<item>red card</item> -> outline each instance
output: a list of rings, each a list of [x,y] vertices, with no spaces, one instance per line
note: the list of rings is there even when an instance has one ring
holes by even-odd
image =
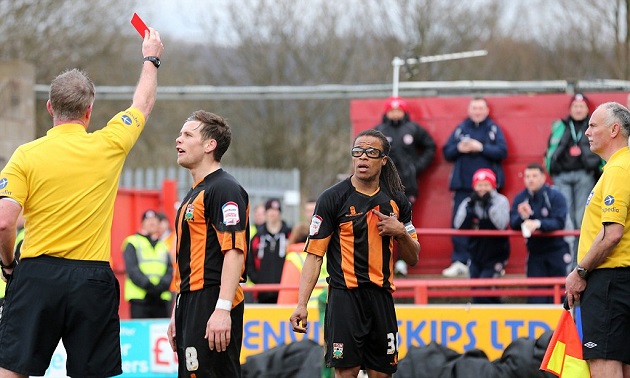
[[[145,36],[145,31],[149,29],[148,28],[144,22],[142,20],[137,14],[138,13],[134,13],[132,19],[131,18],[131,23],[135,28],[141,36],[143,39]]]

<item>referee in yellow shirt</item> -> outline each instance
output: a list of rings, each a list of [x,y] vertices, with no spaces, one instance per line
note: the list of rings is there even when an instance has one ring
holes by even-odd
[[[18,147],[0,174],[0,259],[2,274],[7,282],[5,302],[0,321],[0,377],[44,376],[54,351],[61,339],[67,353],[67,372],[68,376],[97,377],[114,376],[122,373],[120,341],[119,286],[110,266],[110,238],[114,203],[121,171],[126,157],[137,140],[154,105],[157,87],[157,73],[163,48],[159,33],[150,27],[145,33],[142,48],[144,60],[131,107],[115,115],[103,128],[93,132],[87,132],[92,113],[95,90],[93,83],[84,72],[74,69],[63,72],[52,81],[46,106],[53,119],[53,126],[45,136]],[[20,263],[16,265],[13,250],[16,220],[22,208],[24,212],[26,236],[21,251]]]
[[[630,153],[628,147],[628,138],[630,134],[630,111],[619,103],[609,102],[600,105],[592,114],[585,135],[589,141],[590,149],[606,161],[603,172],[587,199],[578,248],[578,265],[566,278],[567,299],[571,308],[577,301],[581,301],[581,316],[583,336],[583,358],[589,361],[592,377],[630,377],[630,349],[627,344],[630,334]]]

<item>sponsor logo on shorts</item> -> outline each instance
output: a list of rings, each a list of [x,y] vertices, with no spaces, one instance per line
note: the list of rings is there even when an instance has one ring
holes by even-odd
[[[309,229],[309,236],[317,235],[320,229],[322,222],[323,219],[318,215],[314,215],[311,219],[311,221]]]
[[[238,224],[240,222],[239,211],[237,203],[231,201],[226,203],[222,206],[223,220],[224,224],[229,226]]]
[[[597,344],[593,342],[588,342],[584,344],[584,346],[590,349],[597,347]]]
[[[343,352],[344,344],[342,343],[333,343],[333,355],[332,353],[333,358],[338,359],[342,359],[343,357]]]

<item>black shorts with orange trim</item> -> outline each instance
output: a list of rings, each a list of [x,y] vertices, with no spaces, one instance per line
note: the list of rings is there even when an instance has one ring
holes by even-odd
[[[396,314],[392,294],[386,290],[372,285],[368,285],[353,289],[342,289],[330,287],[326,310],[324,331],[325,337],[325,361],[327,367],[348,368],[360,366],[364,369],[369,369],[390,374],[396,373],[398,360],[398,331]]]

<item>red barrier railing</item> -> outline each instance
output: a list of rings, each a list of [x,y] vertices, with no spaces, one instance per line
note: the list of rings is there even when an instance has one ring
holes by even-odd
[[[430,298],[462,297],[482,296],[499,297],[505,296],[518,297],[541,296],[551,296],[556,304],[561,303],[564,292],[565,277],[524,278],[503,278],[469,279],[399,279],[393,280],[397,290],[393,295],[397,298],[413,298],[415,304],[428,304]],[[417,228],[416,231],[419,236],[425,235],[438,236],[499,236],[522,237],[521,231],[511,230],[460,230],[449,228]],[[252,292],[262,291],[299,290],[298,285],[262,284],[258,284],[251,286],[243,286],[244,290]],[[534,231],[530,237],[576,236],[580,235],[580,230],[559,230],[561,231],[546,232]]]
[[[479,230],[443,228],[416,228],[417,235],[444,236],[499,236],[518,237],[522,237],[522,232],[514,230]],[[536,231],[532,233],[531,237],[544,237],[567,236],[580,236],[580,230],[560,230],[558,231],[546,232]]]
[[[549,277],[547,278],[498,278],[476,279],[399,279],[393,280],[397,290],[393,295],[397,298],[413,298],[415,304],[428,304],[430,298],[485,296],[497,297],[508,296],[517,297],[540,296],[552,296],[554,303],[560,304],[564,293],[565,277]],[[244,291],[249,292],[291,290],[299,290],[299,285],[261,284],[243,286]]]

